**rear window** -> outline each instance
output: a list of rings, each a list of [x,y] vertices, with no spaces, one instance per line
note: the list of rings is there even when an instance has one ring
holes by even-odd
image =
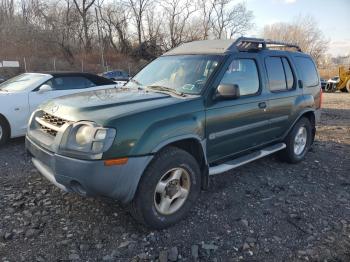
[[[88,79],[84,77],[75,76],[69,77],[71,76],[65,76],[63,77],[56,77],[48,81],[47,84],[51,86],[54,90],[65,90],[78,89],[82,89],[92,87],[96,85]]]
[[[304,57],[296,57],[295,60],[296,60],[296,64],[299,70],[297,70],[301,73],[301,77],[304,86],[309,87],[317,86],[319,83],[319,79],[317,71],[314,63],[310,58]]]

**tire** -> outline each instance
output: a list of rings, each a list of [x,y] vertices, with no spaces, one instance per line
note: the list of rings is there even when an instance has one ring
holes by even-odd
[[[9,139],[10,137],[10,130],[9,126],[7,122],[4,118],[0,116],[0,146],[4,145]]]
[[[327,83],[327,85],[325,87],[324,91],[330,93],[328,92],[333,92],[333,83]]]
[[[279,153],[280,158],[284,161],[291,163],[297,163],[303,160],[306,154],[310,148],[312,143],[312,131],[313,127],[308,119],[303,116],[294,126],[288,135],[285,140],[286,148]],[[303,137],[304,131],[306,136],[304,140],[299,138]],[[302,146],[304,143],[304,147]]]
[[[174,147],[167,147],[158,153],[147,168],[140,181],[134,198],[130,205],[130,211],[132,216],[139,222],[153,229],[160,229],[168,227],[174,224],[184,218],[194,206],[197,199],[200,193],[201,187],[201,175],[199,165],[193,156],[184,150]],[[170,180],[176,177],[181,173],[181,177],[179,180]],[[162,203],[169,203],[170,200],[172,202],[167,210],[167,205],[162,205]],[[182,192],[185,187],[188,193],[186,196]],[[179,184],[174,185],[168,184],[172,181]],[[179,192],[180,197],[175,198]],[[157,194],[156,190],[162,192]],[[177,190],[179,185],[181,190]]]

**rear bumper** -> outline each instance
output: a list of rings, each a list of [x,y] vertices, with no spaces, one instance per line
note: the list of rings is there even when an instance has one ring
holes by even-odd
[[[153,156],[146,156],[129,158],[127,163],[123,165],[105,166],[103,160],[92,161],[76,159],[67,157],[50,152],[37,145],[27,136],[26,139],[26,147],[32,156],[32,160],[34,165],[42,175],[46,177],[49,181],[65,191],[78,193],[82,195],[100,195],[119,200],[126,203],[132,200],[137,188],[140,178],[148,164],[151,160]]]

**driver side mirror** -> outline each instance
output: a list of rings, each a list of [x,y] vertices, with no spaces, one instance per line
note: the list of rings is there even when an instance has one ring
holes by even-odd
[[[42,87],[41,85],[38,91],[39,94],[45,93],[46,92],[51,91],[53,90],[51,86],[47,84],[43,84]]]
[[[216,98],[231,99],[238,98],[240,94],[239,90],[239,86],[236,84],[220,84],[217,89],[216,96]]]

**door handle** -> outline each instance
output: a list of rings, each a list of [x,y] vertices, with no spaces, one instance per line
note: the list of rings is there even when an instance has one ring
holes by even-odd
[[[260,102],[258,105],[259,108],[262,109],[266,109],[267,105],[266,102]]]

